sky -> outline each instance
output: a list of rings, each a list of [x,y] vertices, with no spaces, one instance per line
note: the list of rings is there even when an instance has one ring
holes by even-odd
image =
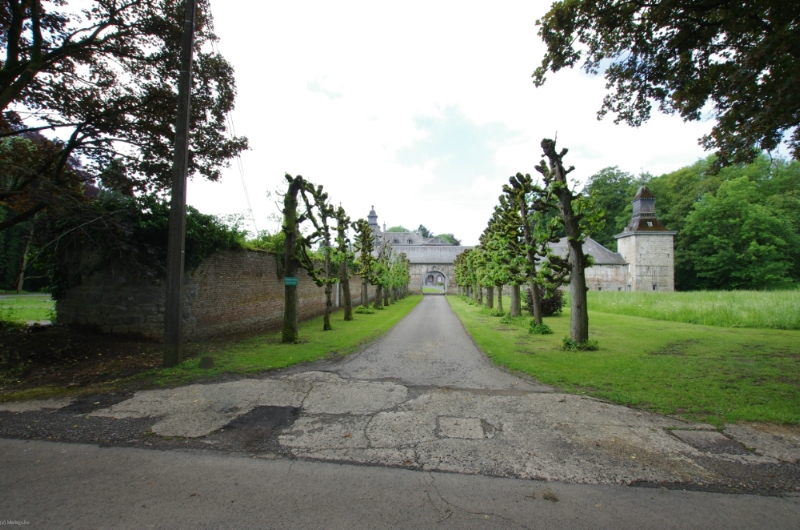
[[[232,118],[236,132],[249,138],[250,149],[241,156],[241,169],[235,160],[216,184],[197,178],[188,183],[188,202],[202,212],[223,215],[248,212],[243,177],[258,230],[278,231],[276,193],[285,190],[284,174],[300,175],[327,190],[333,203],[342,205],[353,220],[365,216],[374,205],[379,223],[416,229],[421,223],[434,233],[452,233],[466,245],[475,245],[509,176],[518,172],[536,174],[534,167],[541,159],[540,140],[557,136],[558,147],[570,149],[564,163],[577,168],[570,176],[582,183],[602,168],[614,166],[637,175],[643,171],[658,175],[675,170],[706,156],[697,140],[711,129],[713,121],[685,123],[678,117],[654,113],[650,121],[640,128],[614,124],[613,117],[596,120],[605,92],[605,80],[577,69],[551,74],[543,87],[535,88],[530,77],[546,50],[537,35],[536,20],[549,10],[550,0],[474,2],[425,1],[385,2],[247,2],[246,9],[238,2],[210,0],[220,52],[234,66],[238,94]]]

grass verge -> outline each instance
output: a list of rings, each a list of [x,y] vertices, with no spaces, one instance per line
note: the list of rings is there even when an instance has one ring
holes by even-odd
[[[38,294],[18,295],[5,295],[0,298],[0,321],[15,323],[24,323],[28,321],[55,320],[54,313],[55,303],[51,298],[49,294]]]
[[[562,339],[569,335],[569,308],[562,316],[544,319],[553,330],[553,335],[529,335],[527,321],[500,324],[499,320],[455,297],[448,297],[450,304],[476,342],[493,362],[527,374],[546,384],[555,386],[566,392],[589,395],[622,404],[717,425],[738,421],[757,421],[794,424],[800,423],[800,335],[793,331],[744,329],[713,327],[590,311],[590,338],[599,342],[599,351],[562,351]]]

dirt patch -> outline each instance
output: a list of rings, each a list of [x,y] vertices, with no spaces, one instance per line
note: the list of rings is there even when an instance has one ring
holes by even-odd
[[[684,356],[690,345],[699,344],[700,341],[692,339],[673,342],[668,343],[665,347],[659,350],[648,353],[651,355],[680,356]]]
[[[41,328],[0,327],[0,399],[7,394],[37,387],[83,387],[114,382],[135,376],[161,366],[162,358],[161,344],[141,337],[102,334],[90,329],[64,326],[49,326]],[[192,342],[185,345],[184,358],[193,358],[224,349],[250,335],[219,338],[196,343]]]

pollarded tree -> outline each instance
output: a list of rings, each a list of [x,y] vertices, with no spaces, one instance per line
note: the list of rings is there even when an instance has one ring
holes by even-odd
[[[588,324],[587,289],[584,269],[592,265],[591,257],[583,253],[582,245],[586,238],[598,225],[602,219],[602,212],[594,208],[590,197],[571,192],[566,177],[575,168],[564,169],[563,158],[569,150],[556,151],[556,141],[544,138],[541,143],[543,154],[549,162],[542,160],[535,169],[542,175],[546,190],[558,199],[560,215],[567,237],[569,253],[568,260],[570,268],[571,324],[570,336],[573,341],[580,344],[588,341]]]
[[[350,276],[349,269],[349,265],[353,260],[354,256],[350,246],[350,241],[347,236],[347,232],[350,225],[350,219],[343,208],[340,205],[335,212],[335,217],[337,224],[336,252],[334,262],[338,264],[339,268],[339,280],[342,286],[344,305],[344,320],[349,321],[353,320],[352,311],[352,305],[349,281]]]
[[[361,305],[365,307],[369,306],[368,288],[375,273],[375,259],[372,254],[374,251],[374,236],[367,220],[362,218],[351,225],[355,231],[355,250],[359,254],[357,259],[358,267],[357,273],[361,279]]]
[[[300,226],[307,218],[307,214],[298,214],[298,196],[308,184],[302,176],[292,177],[287,173],[285,177],[288,183],[288,188],[283,200],[283,218],[282,231],[285,237],[284,258],[284,281],[285,285],[284,300],[284,318],[282,336],[282,343],[295,343],[298,338],[298,304],[297,285],[299,280],[297,275],[302,263],[302,257],[306,250],[304,246],[311,244],[302,236]]]
[[[334,271],[333,254],[335,250],[332,245],[332,234],[328,221],[335,218],[335,210],[328,200],[328,195],[321,186],[314,187],[309,184],[305,191],[301,191],[306,207],[307,214],[315,229],[314,233],[309,236],[309,240],[320,240],[320,250],[323,256],[322,268],[317,268],[316,264],[305,250],[302,253],[302,261],[309,274],[318,286],[324,286],[326,301],[323,323],[323,331],[332,330],[330,315],[332,307],[332,288],[339,280],[338,270]],[[313,201],[309,201],[309,196]]]
[[[789,88],[800,85],[800,30],[800,2],[784,0],[755,0],[744,2],[709,0],[664,0],[655,2],[600,0],[560,0],[553,3],[549,12],[538,22],[539,34],[547,46],[547,53],[533,75],[535,85],[542,85],[548,71],[556,72],[583,62],[583,69],[596,75],[603,66],[608,88],[614,90],[605,97],[599,116],[611,112],[617,115],[616,121],[636,126],[649,119],[653,103],[666,113],[677,113],[685,120],[701,120],[705,107],[711,107],[717,123],[701,141],[705,148],[718,150],[715,166],[751,161],[763,150],[774,150],[785,140],[795,159],[800,159],[800,92]]]
[[[487,262],[489,268],[494,274],[495,285],[501,287],[499,296],[500,310],[502,310],[502,286],[507,284],[511,285],[511,304],[510,313],[512,317],[521,316],[520,285],[525,282],[526,256],[522,234],[522,222],[515,205],[511,204],[505,194],[500,196],[492,217],[486,230],[482,245],[489,254]]]

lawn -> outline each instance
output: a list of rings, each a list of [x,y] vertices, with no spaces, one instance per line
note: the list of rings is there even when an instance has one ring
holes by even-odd
[[[49,294],[27,294],[25,295],[4,295],[0,296],[0,321],[19,323],[24,323],[28,321],[55,320],[54,310],[55,304]]]
[[[531,335],[527,333],[529,318],[521,318],[509,324],[502,324],[484,308],[470,305],[456,297],[448,297],[451,305],[479,346],[497,364],[529,374],[545,384],[553,385],[567,392],[591,395],[614,402],[718,425],[736,421],[759,421],[800,424],[800,332],[782,330],[729,328],[692,324],[617,314],[590,311],[590,338],[599,341],[600,350],[588,352],[566,352],[561,349],[562,338],[569,336],[569,309],[561,316],[544,319],[554,331],[553,335]]]

